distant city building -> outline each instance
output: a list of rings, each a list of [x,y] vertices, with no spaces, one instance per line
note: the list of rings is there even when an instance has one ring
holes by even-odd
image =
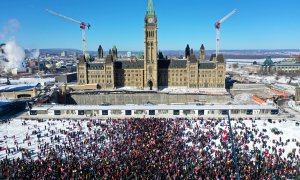
[[[211,56],[210,60],[205,60],[205,50],[204,45],[201,44],[199,60],[195,55],[193,51],[187,46],[184,60],[158,59],[157,20],[152,0],[148,0],[148,6],[146,15],[144,21],[144,60],[122,60],[118,59],[117,48],[114,46],[109,52],[103,63],[99,63],[89,62],[83,57],[80,59],[77,70],[78,78],[78,84],[98,84],[100,88],[107,89],[122,87],[131,87],[143,89],[156,90],[159,88],[170,87],[207,88],[225,88],[225,82],[226,66],[222,53],[217,58],[215,54]]]
[[[74,52],[73,55],[74,58],[77,58],[78,54],[77,52]]]
[[[77,73],[66,73],[68,74],[63,74],[55,77],[55,82],[60,83],[65,83],[76,82],[77,78]]]
[[[299,63],[300,63],[300,56],[297,56],[296,58],[296,62]]]
[[[296,73],[300,73],[300,63],[296,61],[288,61],[280,62],[276,63],[272,61],[271,57],[270,56],[266,58],[266,59],[261,67],[263,72],[266,73],[271,73],[269,74],[276,73],[291,73],[289,74]]]
[[[34,68],[38,66],[38,62],[39,61],[35,60],[30,59],[28,63],[28,66],[32,68]]]
[[[132,55],[133,54],[129,51],[128,53],[127,51],[127,58],[130,59]]]
[[[62,51],[61,53],[61,57],[66,57],[67,56],[67,52],[66,51]]]

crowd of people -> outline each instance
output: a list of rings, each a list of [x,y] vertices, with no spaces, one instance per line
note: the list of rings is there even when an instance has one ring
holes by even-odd
[[[0,179],[135,179],[234,179],[239,175],[241,179],[280,179],[295,178],[299,174],[300,156],[300,144],[297,137],[283,141],[280,136],[279,140],[270,141],[270,137],[265,134],[265,130],[257,128],[256,122],[252,120],[252,126],[248,127],[243,121],[237,121],[232,125],[238,170],[239,174],[236,173],[230,135],[228,125],[221,126],[224,120],[213,119],[209,120],[197,119],[191,119],[134,118],[123,120],[112,119],[104,120],[61,120],[63,125],[56,128],[51,120],[43,127],[35,127],[35,129],[29,129],[22,142],[16,142],[13,149],[2,147],[0,151],[5,151],[6,156],[0,160]],[[33,140],[32,136],[38,136],[38,152],[31,151],[20,144],[30,147]],[[297,148],[289,152],[288,156],[284,156],[285,147],[291,143],[296,143]],[[22,156],[15,158],[9,158],[9,153],[21,152]],[[26,122],[23,122],[24,128],[26,128]]]

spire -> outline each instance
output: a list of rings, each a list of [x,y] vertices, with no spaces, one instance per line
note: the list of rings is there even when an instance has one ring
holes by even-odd
[[[101,45],[99,45],[98,52],[98,57],[99,59],[103,58],[103,49]]]
[[[153,0],[148,0],[147,15],[148,16],[154,16],[155,14],[155,12],[153,4]]]
[[[205,49],[203,44],[202,44],[200,49],[204,49],[203,50]]]

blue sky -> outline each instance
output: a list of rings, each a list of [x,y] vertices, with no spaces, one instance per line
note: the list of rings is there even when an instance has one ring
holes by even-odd
[[[193,49],[199,49],[202,42],[206,47],[206,49],[215,49],[215,34],[214,23],[235,8],[239,11],[222,25],[221,36],[221,49],[300,49],[300,13],[299,9],[300,5],[300,1],[296,0],[187,0],[154,0],[154,4],[158,20],[158,37],[159,49],[164,50],[183,50],[188,42]],[[3,26],[11,19],[16,19],[20,24],[20,28],[15,32],[8,33],[4,38],[0,39],[0,43],[5,41],[14,36],[17,40],[19,44],[25,48],[74,48],[81,49],[81,32],[79,28],[76,24],[47,13],[45,10],[47,8],[72,17],[76,19],[89,22],[92,26],[91,30],[87,32],[87,46],[88,50],[96,50],[100,43],[106,51],[114,45],[120,50],[143,50],[143,22],[147,5],[147,0],[43,0],[6,0],[1,2],[2,12],[0,19],[0,32],[3,31]]]

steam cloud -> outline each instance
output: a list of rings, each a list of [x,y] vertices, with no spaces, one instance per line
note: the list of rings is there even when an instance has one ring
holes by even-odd
[[[4,60],[0,61],[0,65],[6,69],[18,68],[22,68],[22,63],[24,62],[25,56],[25,52],[23,48],[18,45],[15,38],[12,38],[2,46],[1,47],[0,56],[0,60],[4,58]],[[11,35],[19,30],[21,25],[17,19],[9,19],[0,30],[0,39],[4,39]]]
[[[33,50],[29,50],[30,54],[30,58],[33,59],[38,59],[40,54],[40,53],[39,49],[31,49]]]
[[[18,45],[17,44],[15,39],[13,39],[9,41],[1,48],[4,50],[4,54],[1,54],[0,52],[0,57],[1,55],[8,60],[8,62],[4,61],[1,62],[1,65],[3,62],[5,69],[20,68],[22,68],[22,64],[24,60],[25,56],[25,52],[23,48]]]
[[[20,26],[20,24],[18,20],[16,19],[10,19],[10,21],[9,19],[3,27],[2,26],[2,31],[0,31],[0,39],[2,39],[7,38],[5,37],[11,33],[17,32],[19,30]]]

